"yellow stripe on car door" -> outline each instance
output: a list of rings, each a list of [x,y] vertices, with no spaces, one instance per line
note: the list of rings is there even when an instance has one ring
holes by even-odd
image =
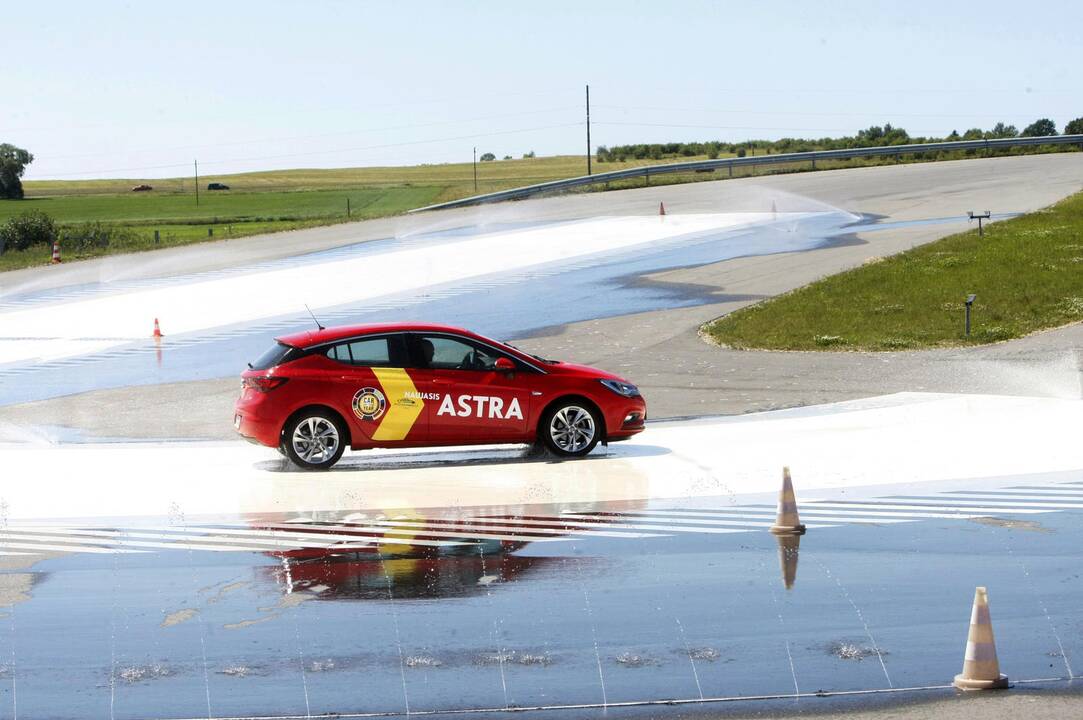
[[[388,405],[387,413],[372,436],[374,440],[404,440],[423,410],[424,403],[420,398],[415,386],[406,371],[402,369],[374,368],[372,370],[383,389]]]

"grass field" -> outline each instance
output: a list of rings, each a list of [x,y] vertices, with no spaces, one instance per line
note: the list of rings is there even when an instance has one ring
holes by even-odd
[[[34,209],[45,212],[61,225],[100,221],[130,230],[129,237],[108,247],[78,252],[64,251],[65,261],[109,254],[140,251],[223,238],[238,237],[398,214],[421,206],[475,194],[472,163],[455,164],[339,169],[304,169],[200,177],[199,205],[195,205],[194,178],[57,181],[25,181],[26,200],[17,201],[0,200],[0,224],[12,216]],[[585,174],[585,161],[583,157],[560,156],[479,163],[477,192],[481,193]],[[36,247],[23,251],[0,254],[0,271],[49,263],[50,248]],[[596,165],[601,171],[643,165],[643,160]],[[205,191],[209,182],[224,182],[230,191]],[[149,192],[131,193],[131,187],[145,183],[155,188]]]
[[[708,335],[727,347],[781,350],[895,350],[984,343],[1005,340],[1083,319],[1083,192],[1041,211],[988,226],[982,239],[976,228],[834,276],[728,315],[705,326]],[[973,307],[971,337],[964,336],[964,297],[971,293],[978,295]]]
[[[196,206],[193,178],[52,181],[25,181],[26,200],[0,200],[0,223],[27,210],[42,210],[62,226],[99,221],[126,229],[125,238],[108,246],[77,252],[62,248],[65,262],[100,255],[149,250],[216,239],[238,237],[398,214],[414,208],[475,194],[472,163],[339,169],[301,169],[200,177],[199,202]],[[586,174],[583,156],[556,156],[478,163],[478,194]],[[49,263],[49,248],[35,247],[24,251],[0,253],[0,271]],[[712,173],[684,173],[652,177],[651,186],[722,179],[730,176],[725,170]],[[683,157],[593,164],[596,173],[704,157]],[[738,168],[733,177],[807,171],[812,168],[805,162],[762,169]],[[894,157],[819,162],[818,169],[893,164]],[[588,192],[644,186],[644,179],[631,179],[575,190]],[[230,191],[205,191],[210,181],[228,184]],[[133,193],[131,187],[145,183],[155,187],[151,192]]]

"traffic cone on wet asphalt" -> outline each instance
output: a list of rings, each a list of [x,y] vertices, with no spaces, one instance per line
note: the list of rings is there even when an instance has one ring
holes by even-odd
[[[782,535],[798,535],[806,533],[806,526],[800,523],[789,467],[783,467],[783,484],[780,491],[777,509],[777,517],[774,525],[770,526],[770,532]]]
[[[986,587],[976,587],[962,673],[955,676],[953,686],[963,690],[1002,689],[1008,687],[1008,677],[1000,673],[988,603]]]
[[[154,318],[154,327],[152,337],[159,339],[163,337],[161,332],[158,318]]]
[[[665,208],[663,202],[660,202],[659,209],[659,215],[661,216],[665,216],[666,214]]]
[[[51,264],[59,264],[63,261],[61,259],[60,248],[60,244],[59,239],[54,239],[52,246],[52,251]]]

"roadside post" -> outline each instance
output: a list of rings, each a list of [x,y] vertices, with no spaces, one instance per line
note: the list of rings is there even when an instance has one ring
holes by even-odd
[[[966,296],[965,305],[965,336],[969,337],[971,333],[971,311],[973,303],[976,298],[976,294],[970,294]]]
[[[970,221],[977,219],[979,227],[979,237],[983,238],[983,225],[981,221],[991,219],[991,212],[987,210],[982,213],[976,213],[973,211],[968,211],[968,217]]]

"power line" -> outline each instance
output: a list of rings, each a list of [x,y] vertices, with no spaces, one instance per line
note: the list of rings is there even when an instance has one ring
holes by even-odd
[[[498,114],[451,120],[414,124],[391,126],[316,134],[212,143],[206,143],[128,151],[137,153],[144,152],[165,152],[266,143],[284,142],[382,132],[461,124],[529,115],[535,115],[578,110],[578,105],[539,110]],[[43,156],[35,159],[48,161],[57,160],[107,156],[117,154],[110,152]]]
[[[606,121],[594,121],[594,125],[608,125],[640,127],[685,128],[698,129],[721,130],[743,130],[809,132],[853,132],[853,128],[808,128],[786,127],[740,126],[681,124],[635,122]]]
[[[892,111],[874,110],[859,113],[849,112],[820,112],[722,109],[645,106],[628,106],[601,104],[596,103],[594,107],[630,111],[692,112],[728,114],[797,116],[836,117],[867,117],[871,116],[950,119],[961,119],[978,117],[973,113],[940,114],[902,113]],[[986,119],[1020,119],[1032,117],[1018,112],[1004,113],[983,112],[980,116]]]
[[[447,142],[459,140],[484,138],[541,131],[546,130],[582,126],[583,122],[575,122],[561,124],[475,134],[471,134],[413,141],[314,151],[218,160],[204,163],[204,165],[220,165],[234,163],[281,159],[338,153],[353,152]],[[106,169],[99,169],[65,173],[50,173],[50,177],[70,177],[78,175],[99,174],[178,168],[187,167],[187,163]]]

